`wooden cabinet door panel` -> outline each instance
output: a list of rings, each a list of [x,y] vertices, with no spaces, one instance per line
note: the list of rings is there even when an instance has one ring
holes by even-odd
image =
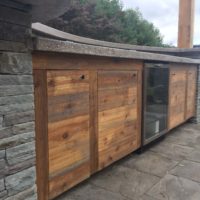
[[[178,66],[173,66],[170,68],[170,72],[169,91],[169,114],[168,125],[169,129],[171,129],[177,126],[185,121],[185,113],[186,93],[186,87],[187,79],[186,72],[186,68]]]
[[[137,71],[103,71],[98,73],[98,144],[99,166],[99,170],[107,166],[113,162],[132,152],[138,147],[140,139],[139,125],[138,100],[139,93],[138,90],[138,84],[139,76]]]
[[[187,90],[186,107],[186,119],[188,119],[194,116],[195,114],[196,98],[196,86],[197,72],[197,68],[195,67],[189,67],[187,71]]]
[[[89,176],[90,172],[90,147],[89,124],[89,73],[86,71],[76,71],[74,70],[70,71],[64,70],[66,71],[47,71],[47,78],[48,110],[48,141],[49,155],[49,195],[51,199],[65,191]]]

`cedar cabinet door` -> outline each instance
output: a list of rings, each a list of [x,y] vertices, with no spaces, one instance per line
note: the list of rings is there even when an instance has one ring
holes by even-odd
[[[186,119],[188,119],[194,116],[195,116],[196,97],[196,88],[197,82],[196,84],[197,78],[197,68],[195,67],[188,67],[187,74],[187,90],[186,107]]]
[[[177,66],[172,66],[170,67],[169,88],[169,113],[168,128],[171,129],[179,125],[185,121],[185,114],[186,96],[187,76],[187,72],[185,67]]]
[[[138,100],[139,93],[138,92],[138,83],[139,85],[138,71],[99,71],[98,74],[98,166],[99,170],[107,166],[117,160],[132,152],[138,148],[140,139],[139,123]]]
[[[48,105],[48,145],[49,167],[49,198],[52,199],[75,185],[90,176],[90,147],[89,124],[89,75],[88,71],[74,70],[49,70],[47,73],[47,83]]]

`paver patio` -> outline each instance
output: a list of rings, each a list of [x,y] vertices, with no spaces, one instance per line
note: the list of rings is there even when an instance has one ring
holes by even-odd
[[[134,153],[95,175],[94,175],[88,180],[59,197],[55,200],[200,200],[200,125],[197,125],[188,123],[170,132],[165,139],[155,144],[142,154],[140,155]]]

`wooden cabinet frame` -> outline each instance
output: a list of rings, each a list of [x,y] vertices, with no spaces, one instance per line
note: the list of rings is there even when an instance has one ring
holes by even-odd
[[[36,140],[36,156],[37,176],[38,196],[39,200],[47,200],[51,199],[77,184],[77,182],[73,182],[74,176],[80,173],[86,173],[84,165],[83,167],[72,172],[69,178],[66,173],[66,179],[74,183],[69,186],[60,184],[60,190],[52,195],[49,190],[49,160],[48,153],[49,149],[48,138],[48,91],[47,71],[52,70],[56,71],[63,70],[69,71],[76,70],[76,71],[85,70],[89,73],[89,130],[90,160],[89,166],[90,168],[88,176],[95,173],[102,168],[99,165],[98,143],[99,133],[99,112],[98,108],[99,102],[98,95],[98,73],[101,72],[118,72],[122,71],[126,73],[136,71],[138,76],[137,89],[137,111],[138,119],[137,124],[138,128],[137,143],[136,147],[131,150],[133,151],[141,146],[141,134],[142,98],[142,85],[143,61],[128,59],[121,59],[92,56],[88,56],[68,54],[34,52],[33,55],[33,64],[34,76],[35,96]],[[173,120],[173,116],[171,108],[173,99],[172,97],[172,91],[175,92],[174,96],[179,95],[176,90],[173,90],[174,85],[172,83],[173,81],[170,72],[169,81],[169,107],[168,128],[169,130],[179,125],[195,115],[196,79],[194,74],[198,72],[196,66],[174,64],[170,66],[171,73],[175,68],[178,74],[179,71],[183,70],[180,80],[180,82],[176,85],[183,84],[180,88],[182,88],[183,98],[183,106],[181,111],[183,116],[177,123],[171,125],[169,120]],[[191,95],[193,99],[187,105],[187,102]],[[193,104],[194,104],[194,108],[189,109],[187,108]],[[190,83],[193,88],[192,91],[188,91],[190,87]],[[188,83],[188,79],[193,80],[193,82]],[[132,152],[130,150],[127,154]],[[193,75],[187,74],[192,73]],[[115,161],[114,159],[111,163]]]
[[[144,62],[130,59],[118,59],[102,57],[92,56],[88,56],[67,54],[47,53],[37,52],[33,54],[33,66],[34,74],[35,96],[36,120],[36,152],[37,174],[38,196],[39,200],[46,200],[51,199],[55,196],[49,195],[49,169],[48,146],[48,104],[47,81],[47,70],[87,70],[89,74],[89,88],[90,92],[89,99],[89,113],[90,117],[89,121],[90,143],[90,175],[98,171],[98,124],[98,71],[137,71],[138,75],[138,83],[137,87],[138,93],[137,95],[138,101],[137,111],[138,115],[138,124],[137,147],[132,150],[133,151],[140,147],[141,141],[141,112],[142,90],[142,73],[143,63]],[[66,191],[67,187],[57,193],[59,194]],[[79,173],[78,171],[74,173]]]

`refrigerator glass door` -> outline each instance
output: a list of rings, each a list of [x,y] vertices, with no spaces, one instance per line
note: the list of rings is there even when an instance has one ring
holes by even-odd
[[[145,72],[144,103],[144,142],[147,143],[158,137],[162,135],[163,132],[167,129],[168,101],[168,92],[169,74],[169,70],[166,64],[158,64],[146,64],[145,68]]]

